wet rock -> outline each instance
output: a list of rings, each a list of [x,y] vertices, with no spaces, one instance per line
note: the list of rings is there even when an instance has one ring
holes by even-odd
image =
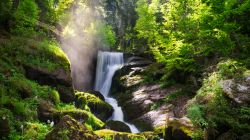
[[[111,117],[114,110],[112,106],[109,104],[105,102],[99,98],[91,94],[82,92],[77,92],[76,94],[77,98],[77,102],[76,100],[77,106],[81,106],[79,107],[84,108],[86,104],[90,108],[91,112],[93,112],[97,117],[103,121],[105,121],[110,117]]]
[[[37,81],[39,84],[44,85],[48,85],[57,88],[59,92],[61,100],[64,102],[68,103],[74,101],[75,97],[74,98],[74,93],[70,71],[67,71],[61,68],[55,70],[51,72],[49,70],[36,67],[29,66],[25,66],[25,74],[27,78]]]
[[[250,85],[249,78],[250,80],[250,75],[245,77],[241,79],[235,79],[225,80],[221,82],[223,91],[225,94],[227,96],[236,102],[236,103],[241,104],[249,104],[250,102]]]
[[[131,132],[131,131],[128,125],[120,121],[109,120],[111,121],[107,121],[105,127],[107,129],[108,129],[121,132]]]
[[[87,129],[84,125],[78,122],[70,116],[66,115],[60,121],[51,132],[47,134],[45,139],[48,140],[60,140],[64,139],[77,140],[98,140],[98,136],[91,131]]]
[[[89,90],[85,92],[92,94],[97,97],[104,101],[105,101],[105,99],[103,95],[98,91],[93,90]]]

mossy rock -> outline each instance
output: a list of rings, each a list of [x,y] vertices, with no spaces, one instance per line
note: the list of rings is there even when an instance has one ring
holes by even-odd
[[[78,99],[77,102],[77,104],[83,108],[84,108],[85,104],[86,105],[90,108],[91,112],[92,112],[100,119],[104,121],[106,121],[112,114],[114,110],[112,106],[109,104],[105,102],[99,98],[91,94],[82,92],[77,92],[76,95]]]
[[[120,140],[147,140],[147,139],[144,135],[129,133],[123,132],[119,132],[111,130],[106,129],[102,129],[102,130],[95,131],[95,135],[96,134],[100,137],[104,139]]]
[[[43,122],[47,122],[48,120],[53,121],[56,123],[57,123],[66,115],[68,115],[72,117],[78,121],[80,121],[89,125],[93,128],[91,129],[99,129],[103,127],[104,125],[105,124],[94,115],[92,113],[85,110],[78,109],[73,106],[69,109],[65,108],[56,109],[53,104],[47,101],[40,101],[40,103],[37,110],[38,118],[39,120]]]
[[[55,109],[54,105],[51,103],[47,101],[40,101],[40,103],[38,107],[37,112],[39,120],[43,122],[47,122],[48,120],[53,121],[56,123],[58,123],[62,117],[66,115],[70,115],[72,117],[77,120],[81,120],[86,121],[88,120],[88,115],[85,111],[81,110],[59,110]]]
[[[131,131],[128,125],[123,122],[120,121],[110,120],[106,122],[105,127],[107,129],[108,129],[121,132],[131,132]]]
[[[94,131],[89,130],[82,124],[78,122],[70,116],[66,115],[60,121],[51,132],[47,134],[45,139],[48,140],[97,140],[98,138],[98,136],[97,135],[92,132]]]

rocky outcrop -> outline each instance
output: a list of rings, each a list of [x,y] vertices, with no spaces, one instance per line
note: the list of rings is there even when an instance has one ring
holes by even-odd
[[[48,140],[60,140],[64,139],[77,140],[97,140],[99,139],[98,136],[91,131],[87,129],[84,125],[76,121],[76,120],[71,117],[67,115],[68,116],[64,116],[61,120],[50,133],[47,134],[45,139]]]
[[[114,79],[111,91],[112,95],[116,97],[123,110],[125,119],[131,122],[137,126],[141,131],[147,131],[160,130],[157,134],[162,134],[168,131],[169,135],[165,135],[166,138],[175,140],[176,139],[182,139],[187,140],[191,139],[189,134],[193,131],[193,126],[190,120],[185,117],[186,113],[186,105],[188,101],[192,98],[189,93],[185,93],[185,86],[178,84],[164,88],[159,84],[150,84],[144,83],[144,79],[145,73],[149,72],[155,74],[156,76],[160,74],[161,76],[161,70],[157,68],[162,66],[149,61],[140,57],[134,57],[134,56],[127,59],[127,64],[120,70],[116,72]],[[167,128],[164,126],[168,126]]]
[[[99,98],[91,94],[82,92],[77,92],[76,94],[77,98],[76,105],[81,108],[84,109],[85,105],[86,105],[90,108],[91,112],[95,114],[97,117],[103,121],[105,121],[110,117],[111,117],[114,110],[112,106]]]
[[[59,91],[60,97],[60,98],[63,102],[68,103],[74,101],[75,97],[74,98],[74,93],[70,71],[66,71],[65,69],[61,68],[57,69],[53,71],[52,72],[46,69],[36,67],[32,66],[25,66],[25,74],[27,78],[37,81],[38,83],[42,85],[46,85],[54,87]]]
[[[234,101],[239,104],[249,104],[250,102],[250,75],[249,75],[239,79],[233,79],[225,80],[221,82],[223,91],[227,97],[228,97]]]
[[[111,121],[107,121],[105,125],[105,128],[108,129],[121,132],[131,132],[130,128],[129,127],[129,126],[122,122],[118,121],[110,120]]]

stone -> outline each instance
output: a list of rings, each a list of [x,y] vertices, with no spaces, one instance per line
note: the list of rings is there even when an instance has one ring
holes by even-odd
[[[106,122],[105,128],[108,129],[120,132],[131,132],[131,131],[128,125],[120,121],[119,121],[110,120]]]
[[[104,101],[105,101],[105,99],[103,95],[98,91],[93,90],[90,90],[86,91],[86,92],[94,95]]]
[[[76,94],[77,98],[76,103],[77,103],[76,105],[81,108],[84,109],[85,105],[87,105],[96,117],[102,120],[102,121],[106,121],[109,117],[111,117],[114,110],[112,106],[99,98],[94,95],[87,93],[81,92],[77,92]]]
[[[68,115],[69,115],[75,119],[79,121],[81,121],[85,122],[88,118],[89,117],[87,113],[83,111],[79,110],[69,110],[59,111],[54,108],[53,104],[48,101],[40,101],[37,111],[38,117],[39,120],[46,123],[48,120],[57,123],[60,121],[63,116]]]
[[[223,91],[227,97],[228,97],[234,101],[239,104],[249,104],[250,102],[250,86],[249,82],[250,76],[245,76],[245,77],[235,80],[237,79],[232,79],[221,81],[221,84]]]
[[[77,140],[97,140],[99,139],[97,135],[93,133],[93,131],[88,130],[85,126],[71,117],[67,115],[66,114],[54,128],[52,131],[47,134],[45,140],[60,140],[64,139]]]
[[[25,76],[29,79],[37,81],[38,83],[42,85],[46,85],[54,87],[59,91],[60,97],[61,100],[66,103],[73,102],[75,98],[74,94],[74,90],[72,84],[71,74],[70,71],[67,71],[61,68],[55,70],[51,72],[49,70],[41,68],[30,66],[24,66],[25,72]]]

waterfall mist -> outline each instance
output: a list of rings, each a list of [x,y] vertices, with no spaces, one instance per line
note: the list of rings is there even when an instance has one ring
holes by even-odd
[[[60,24],[63,28],[62,32],[61,41],[62,47],[69,59],[71,63],[71,65],[73,84],[76,89],[81,91],[91,89],[93,85],[95,72],[95,64],[98,47],[102,47],[101,42],[97,39],[101,38],[96,34],[95,35],[95,30],[93,26],[93,23],[103,22],[105,14],[103,16],[104,11],[102,8],[102,3],[97,0],[96,1],[76,0],[73,4],[69,14],[65,14],[65,21],[68,21]]]

